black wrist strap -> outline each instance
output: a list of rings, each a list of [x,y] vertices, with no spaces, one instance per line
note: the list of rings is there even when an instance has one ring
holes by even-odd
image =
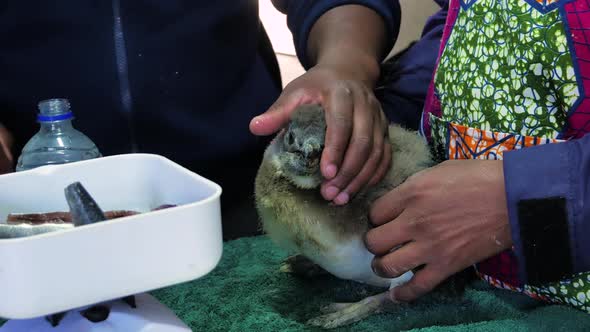
[[[551,282],[556,282],[573,274],[573,270],[566,199],[562,197],[522,200],[518,204],[518,212],[520,232],[527,275],[528,284],[536,286]]]

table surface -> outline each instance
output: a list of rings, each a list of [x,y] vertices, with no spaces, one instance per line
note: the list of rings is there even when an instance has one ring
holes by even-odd
[[[187,324],[195,331],[303,331],[316,330],[306,325],[305,321],[319,314],[318,308],[331,302],[344,302],[357,301],[380,290],[327,276],[312,280],[301,279],[278,271],[281,261],[288,256],[283,250],[279,250],[265,235],[225,242],[223,259],[214,271],[201,279],[151,292],[162,302],[168,306]],[[401,305],[388,313],[373,316],[351,326],[339,330],[345,331],[509,331],[590,331],[590,315],[569,307],[558,305],[546,305],[519,294],[492,288],[479,280],[468,285],[463,295],[436,292],[413,304]]]

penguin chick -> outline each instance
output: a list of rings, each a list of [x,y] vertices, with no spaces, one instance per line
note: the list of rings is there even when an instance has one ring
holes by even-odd
[[[324,111],[319,105],[303,105],[292,114],[288,127],[282,130],[267,147],[255,181],[255,191],[256,205],[264,231],[280,247],[302,255],[338,278],[360,282],[375,286],[392,288],[408,281],[414,275],[410,271],[397,278],[389,279],[379,277],[372,271],[371,264],[373,256],[364,245],[363,236],[370,229],[368,218],[369,207],[375,199],[397,186],[414,173],[434,164],[425,141],[415,132],[408,131],[396,125],[390,125],[388,134],[392,149],[391,168],[381,182],[358,193],[345,206],[337,206],[325,200],[321,195],[319,188],[323,180],[319,165],[324,145],[326,127]],[[352,304],[333,304],[326,309],[327,314],[310,320],[310,324],[330,328],[346,325],[382,310],[388,304],[387,291]]]

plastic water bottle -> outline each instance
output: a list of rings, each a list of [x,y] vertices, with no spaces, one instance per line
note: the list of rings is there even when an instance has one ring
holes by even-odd
[[[67,99],[51,99],[42,101],[38,104],[39,112],[37,118],[40,125],[40,131],[30,139],[24,147],[17,163],[16,171],[22,171],[45,165],[61,164],[101,157],[101,154],[95,144],[86,136],[72,126],[73,114],[70,109],[70,105]]]

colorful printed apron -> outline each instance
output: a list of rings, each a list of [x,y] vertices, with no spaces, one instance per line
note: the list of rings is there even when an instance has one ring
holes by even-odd
[[[451,0],[436,71],[428,94],[421,126],[439,159],[502,159],[504,151],[524,148],[535,145],[554,143],[581,137],[590,130],[590,0]],[[521,283],[518,277],[517,259],[511,249],[476,265],[480,277],[497,287],[524,293],[529,296],[551,302],[568,304],[590,313],[590,273],[580,273],[562,281],[537,287]]]

